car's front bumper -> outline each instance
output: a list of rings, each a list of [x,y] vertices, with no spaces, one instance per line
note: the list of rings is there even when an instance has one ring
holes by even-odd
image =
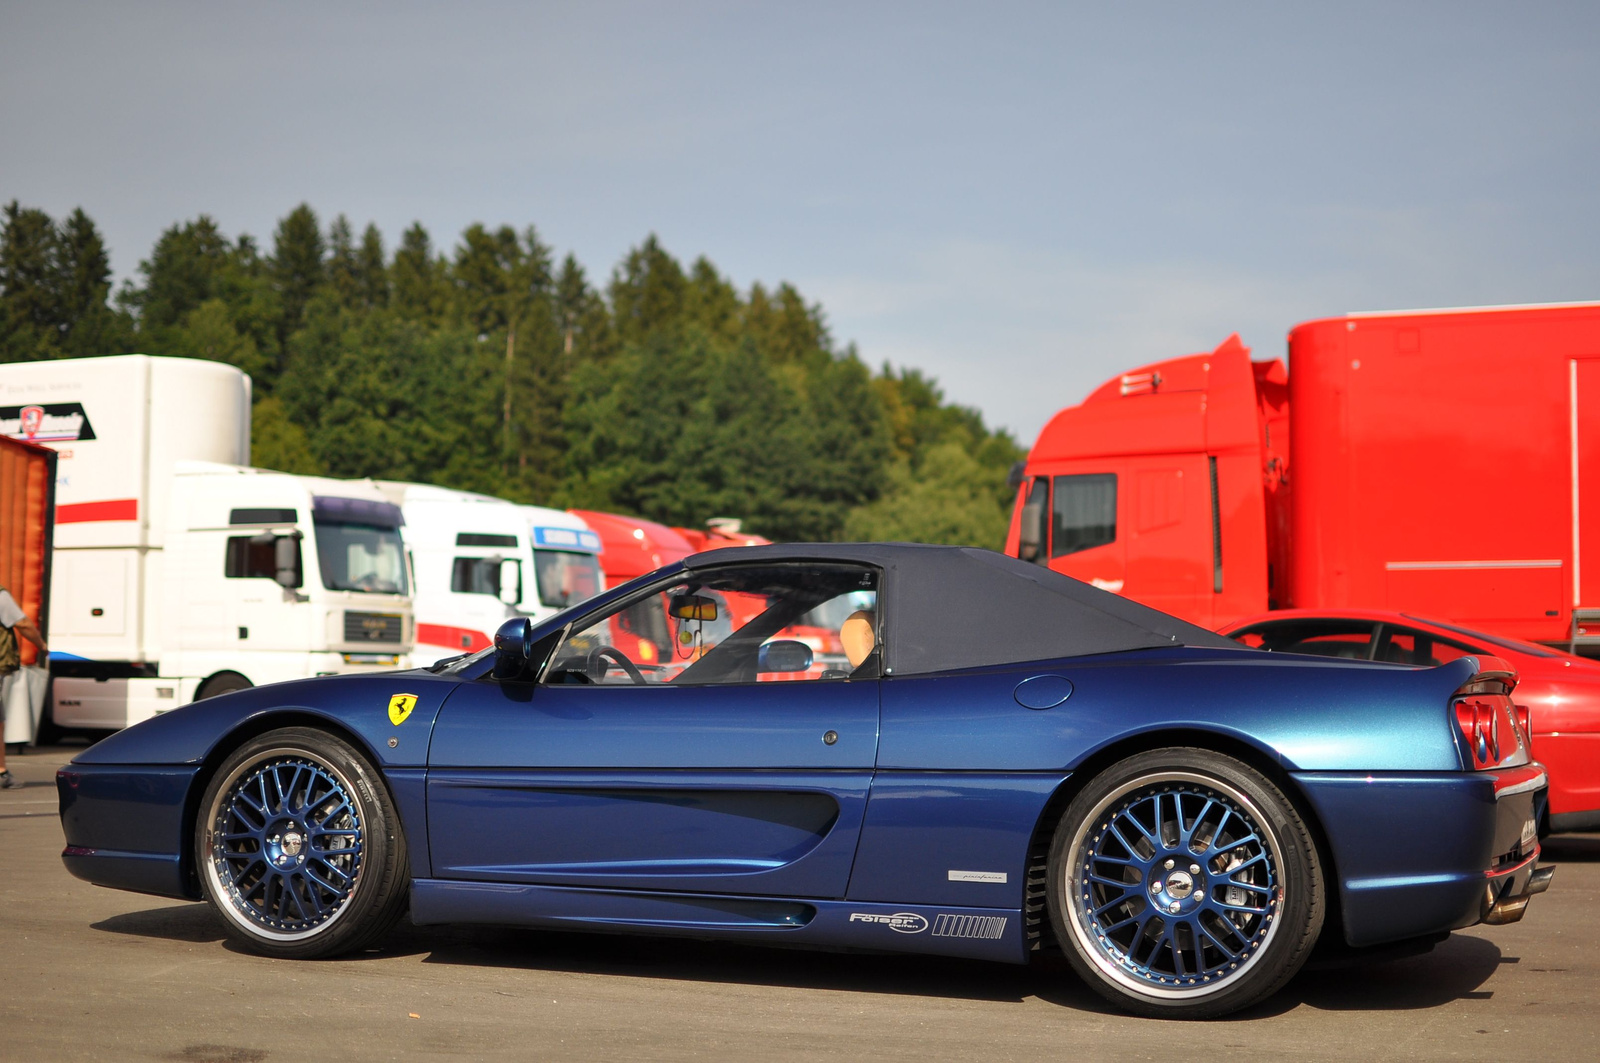
[[[1482,921],[1500,923],[1519,919],[1529,898],[1549,885],[1549,877],[1536,868],[1539,851],[1536,826],[1548,784],[1542,766],[1529,766],[1489,771],[1430,773],[1298,773],[1293,776],[1315,810],[1324,832],[1338,878],[1338,897],[1346,942],[1355,947],[1375,945],[1462,928]]]
[[[171,897],[198,898],[185,850],[185,807],[199,766],[123,765],[82,764],[75,761],[57,771],[61,821],[66,842],[62,857],[67,870],[78,878],[103,886]]]

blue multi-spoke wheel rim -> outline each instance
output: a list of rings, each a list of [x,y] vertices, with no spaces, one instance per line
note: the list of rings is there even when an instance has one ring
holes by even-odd
[[[208,814],[210,858],[207,869],[227,914],[253,933],[284,942],[299,940],[324,932],[343,914],[360,877],[365,846],[361,810],[352,795],[352,788],[339,772],[300,750],[271,750],[236,768],[219,789]]]
[[[1071,928],[1091,961],[1112,980],[1144,997],[1176,1003],[1210,994],[1236,983],[1260,958],[1277,929],[1283,894],[1281,851],[1266,819],[1247,796],[1216,778],[1172,770],[1131,780],[1100,801],[1078,830],[1065,871]]]

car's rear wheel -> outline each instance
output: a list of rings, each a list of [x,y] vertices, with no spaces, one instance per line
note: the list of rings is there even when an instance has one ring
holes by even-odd
[[[196,826],[195,857],[204,894],[221,915],[228,934],[257,952],[280,957],[309,959],[337,954],[364,946],[388,930],[404,911],[410,874],[405,840],[393,802],[376,770],[357,750],[332,734],[309,728],[293,727],[272,731],[246,742],[223,762],[204,793]]]
[[[1201,748],[1166,748],[1135,755],[1117,763],[1090,781],[1069,805],[1054,835],[1049,864],[1049,910],[1057,938],[1077,973],[1109,1001],[1142,1015],[1172,1018],[1211,1018],[1246,1007],[1276,992],[1304,963],[1322,927],[1326,889],[1315,845],[1295,808],[1269,779],[1238,760]]]

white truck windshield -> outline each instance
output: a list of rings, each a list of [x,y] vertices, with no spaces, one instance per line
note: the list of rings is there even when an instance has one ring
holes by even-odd
[[[351,523],[337,523],[318,520],[314,523],[319,563],[323,585],[325,589],[388,594],[406,594],[408,590],[402,540],[398,529]]]

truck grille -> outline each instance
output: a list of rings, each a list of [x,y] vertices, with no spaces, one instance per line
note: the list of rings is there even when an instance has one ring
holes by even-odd
[[[346,642],[359,643],[377,642],[400,643],[403,637],[403,623],[401,615],[363,612],[344,612],[344,638]]]

